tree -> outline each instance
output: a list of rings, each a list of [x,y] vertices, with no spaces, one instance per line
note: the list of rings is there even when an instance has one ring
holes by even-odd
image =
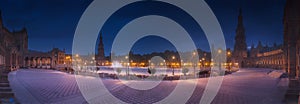
[[[184,68],[183,67],[182,72],[184,75],[185,77],[186,75],[189,71],[189,69],[188,68]]]
[[[121,68],[117,68],[116,71],[118,74],[118,75],[122,72]]]

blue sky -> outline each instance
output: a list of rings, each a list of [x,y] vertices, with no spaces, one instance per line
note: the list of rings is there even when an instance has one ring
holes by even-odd
[[[2,12],[5,25],[11,31],[20,29],[26,27],[28,31],[29,39],[29,48],[33,50],[45,51],[49,51],[51,48],[56,47],[64,49],[69,53],[71,52],[72,42],[73,36],[78,22],[82,14],[92,1],[93,0],[0,0],[0,8]],[[283,34],[283,11],[285,0],[206,0],[206,1],[214,12],[220,23],[225,36],[227,47],[232,48],[234,44],[235,28],[236,30],[238,12],[239,8],[243,8],[244,23],[246,30],[247,43],[249,47],[252,43],[256,44],[260,40],[265,44],[271,45],[275,42],[281,45]],[[117,31],[113,31],[117,28],[121,28],[123,24],[127,24],[133,17],[137,17],[142,15],[157,14],[163,14],[172,17],[176,20],[176,18],[179,14],[177,13],[181,11],[176,8],[158,3],[154,3],[147,1],[124,9],[122,13],[117,13],[111,17],[111,22],[107,23],[102,31],[105,45],[105,55],[109,54],[111,45]],[[167,40],[157,37],[147,37],[137,42],[135,46],[132,48],[135,53],[149,53],[155,51],[163,51],[167,49],[175,50],[174,48]],[[197,47],[205,50],[209,50],[206,38],[205,37],[201,30],[194,30],[189,27],[194,27],[197,25],[187,16],[183,16],[180,21],[184,24],[190,24],[190,26],[186,26],[186,28],[190,28],[191,32],[191,36],[196,44]],[[157,43],[157,47],[152,47],[150,46]]]

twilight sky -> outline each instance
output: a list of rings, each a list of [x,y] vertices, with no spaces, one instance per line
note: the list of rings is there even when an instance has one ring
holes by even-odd
[[[3,17],[5,26],[11,31],[20,29],[26,27],[28,31],[29,39],[29,48],[33,50],[48,51],[53,47],[57,47],[62,49],[66,49],[67,53],[71,53],[71,50],[74,32],[81,15],[92,1],[93,0],[0,0],[0,7]],[[225,36],[227,47],[232,48],[234,44],[235,31],[237,24],[238,9],[241,7],[243,9],[244,23],[246,30],[247,43],[249,47],[252,43],[256,44],[260,40],[265,44],[271,45],[275,42],[281,45],[283,34],[283,26],[282,22],[283,18],[283,11],[285,0],[206,0],[206,1],[214,12],[220,23]],[[150,15],[152,14],[168,16],[184,25],[189,32],[197,47],[205,50],[209,50],[208,43],[202,31],[191,28],[197,26],[193,20],[182,11],[169,5],[148,1],[146,2],[135,3],[116,12],[109,20],[102,29],[105,47],[105,55],[109,54],[112,42],[118,30],[135,18],[146,15]],[[167,40],[157,37],[146,37],[137,42],[132,49],[136,53],[149,53],[155,51],[163,51],[167,49],[175,50],[174,48]],[[178,15],[182,16],[179,19]]]

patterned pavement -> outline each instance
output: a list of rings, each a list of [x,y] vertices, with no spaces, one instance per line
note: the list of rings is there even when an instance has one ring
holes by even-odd
[[[9,78],[11,86],[17,97],[20,102],[25,104],[30,103],[36,104],[40,103],[47,104],[80,104],[87,103],[80,91],[78,86],[74,75],[69,74],[61,72],[49,70],[31,69],[27,69],[25,70],[20,70],[10,73]],[[271,70],[265,69],[244,69],[233,74],[225,76],[220,90],[215,98],[212,103],[215,104],[282,104],[283,97],[285,93],[286,86],[279,86],[280,79],[272,78],[266,75]],[[121,100],[126,103],[139,104],[149,104],[154,103],[160,101],[171,94],[174,89],[178,83],[178,81],[163,81],[157,86],[151,89],[147,90],[136,90],[129,87],[123,84],[117,80],[107,79],[103,79],[102,81],[111,94],[115,97]],[[195,91],[189,99],[187,103],[192,104],[199,103],[202,95],[206,86],[208,79],[206,78],[202,78],[197,80],[198,82]],[[100,104],[107,103],[114,103],[109,99],[104,99],[107,94],[99,95],[100,96],[93,99],[89,99],[89,101],[96,100],[100,98],[104,98],[103,100],[95,102]],[[89,77],[83,77],[80,79],[88,82],[92,79]],[[94,84],[85,85],[87,89],[97,88],[92,85]],[[185,84],[189,84],[187,79]],[[182,97],[179,94],[178,97]]]

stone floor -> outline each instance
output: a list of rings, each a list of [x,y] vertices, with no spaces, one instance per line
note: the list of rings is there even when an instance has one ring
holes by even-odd
[[[289,87],[287,91],[286,90],[285,98],[286,104],[297,104],[297,103],[299,104],[300,95],[299,90],[300,92],[300,86],[299,88],[300,84],[300,81],[297,79],[293,79],[295,80],[289,80]]]
[[[12,90],[10,86],[10,84],[8,80],[8,73],[11,71],[4,68],[0,68],[0,103],[3,104],[17,104],[18,102],[15,97],[14,95],[14,91],[13,93]]]
[[[74,75],[56,71],[35,69],[27,69],[25,70],[18,70],[9,74],[9,79],[13,90],[16,96],[21,103],[45,103],[43,104],[52,103],[60,104],[65,103],[78,104],[87,103],[83,95],[80,91]],[[279,79],[270,77],[266,74],[271,70],[267,69],[241,69],[241,70],[233,74],[225,76],[219,92],[212,102],[214,104],[283,104],[284,95],[286,91],[287,85]],[[117,80],[107,79],[103,79],[102,81],[106,88],[107,88],[111,95],[119,99],[124,103],[132,103],[136,104],[139,103],[147,104],[154,103],[162,100],[171,94],[178,83],[178,81],[164,81],[154,88],[147,90],[137,90],[129,87],[121,83]],[[186,103],[192,104],[199,103],[209,78],[202,78],[195,81],[198,81],[196,88]],[[107,93],[96,95],[99,96],[88,100],[88,102],[96,101],[100,104],[107,103],[113,103],[113,101],[109,99],[104,98],[109,95]],[[87,82],[92,82],[95,78],[81,76],[80,80]],[[85,85],[87,89],[97,90],[93,83]],[[186,80],[182,82],[188,86],[190,80]],[[183,95],[177,95],[179,99]],[[130,81],[126,83],[134,83]],[[171,101],[166,103],[172,103]]]

